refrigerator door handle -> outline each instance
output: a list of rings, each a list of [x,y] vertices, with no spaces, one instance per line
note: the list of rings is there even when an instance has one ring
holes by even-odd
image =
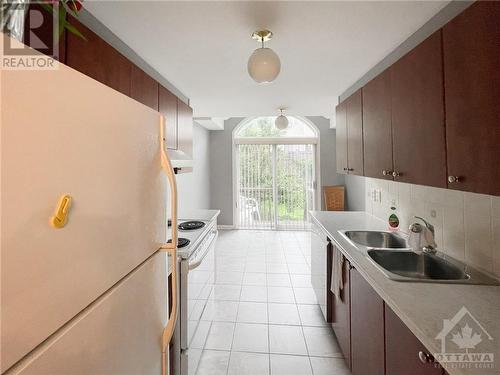
[[[168,366],[167,363],[167,354],[169,346],[175,327],[178,314],[177,291],[177,245],[178,241],[177,214],[177,188],[176,181],[173,169],[165,149],[165,119],[163,115],[160,118],[160,140],[161,162],[162,168],[166,174],[170,186],[171,194],[171,215],[172,241],[163,245],[161,249],[169,254],[172,264],[172,284],[171,293],[172,309],[167,324],[163,330],[162,339],[162,374],[166,375]]]

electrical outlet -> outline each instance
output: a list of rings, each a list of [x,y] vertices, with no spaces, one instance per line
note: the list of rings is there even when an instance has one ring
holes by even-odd
[[[437,214],[435,209],[431,209],[430,214],[430,215],[432,218],[436,218]]]

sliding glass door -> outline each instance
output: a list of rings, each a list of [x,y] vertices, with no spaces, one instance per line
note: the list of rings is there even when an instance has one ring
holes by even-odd
[[[314,208],[315,178],[315,144],[284,144],[275,143],[271,144],[236,144],[237,191],[236,206],[238,227],[243,229],[288,229],[292,230],[307,229],[307,212]]]

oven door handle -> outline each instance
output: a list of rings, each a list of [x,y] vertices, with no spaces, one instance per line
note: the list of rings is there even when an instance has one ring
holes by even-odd
[[[209,245],[210,246],[207,246],[206,250],[201,258],[193,262],[188,264],[188,270],[190,271],[195,269],[200,266],[204,259],[210,251],[211,246],[212,247],[218,236],[218,232],[216,231],[215,230],[215,235],[213,239],[211,241]]]

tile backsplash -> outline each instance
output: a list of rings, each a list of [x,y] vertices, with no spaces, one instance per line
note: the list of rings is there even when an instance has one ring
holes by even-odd
[[[408,232],[408,227],[414,220],[415,215],[423,217],[434,225],[436,233],[436,242],[440,251],[494,275],[500,278],[500,197],[451,190],[369,178],[365,178],[366,192],[366,211],[386,221],[393,201],[396,205],[401,231]]]

